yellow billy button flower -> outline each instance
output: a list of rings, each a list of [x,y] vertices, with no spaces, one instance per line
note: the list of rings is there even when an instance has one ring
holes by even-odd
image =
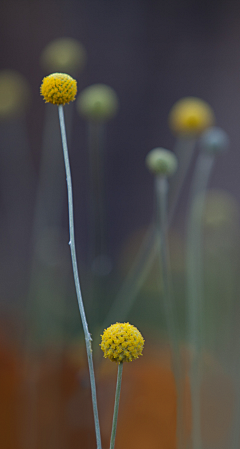
[[[45,98],[45,102],[54,104],[59,105],[64,105],[70,102],[75,100],[75,98],[77,91],[77,82],[72,77],[67,74],[61,73],[53,73],[43,79],[42,84],[40,88],[40,93]]]
[[[109,359],[118,363],[125,362],[129,362],[133,360],[138,358],[142,353],[143,348],[144,344],[144,340],[141,334],[136,327],[127,323],[117,323],[112,325],[105,330],[102,336],[102,341],[100,345],[104,353],[104,357]]]
[[[204,101],[198,98],[192,97],[185,97],[176,102],[173,106],[170,112],[169,117],[169,124],[170,128],[174,133],[179,134],[198,134],[207,128],[213,125],[215,121],[214,113],[211,107]]]

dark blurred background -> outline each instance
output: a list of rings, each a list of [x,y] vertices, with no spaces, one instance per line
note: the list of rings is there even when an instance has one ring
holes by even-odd
[[[107,129],[105,180],[108,204],[108,240],[114,257],[119,253],[123,240],[136,229],[148,225],[152,212],[152,179],[145,167],[144,160],[148,151],[157,146],[173,149],[174,138],[168,128],[168,114],[172,105],[181,97],[194,96],[202,98],[212,106],[216,115],[218,125],[225,129],[231,140],[231,151],[217,162],[211,181],[213,187],[224,188],[239,199],[238,178],[238,133],[239,45],[239,33],[240,7],[233,1],[130,1],[42,1],[2,1],[0,7],[1,32],[0,69],[15,69],[25,76],[31,87],[31,103],[26,116],[27,134],[31,161],[37,179],[41,157],[42,137],[45,105],[39,94],[39,87],[45,74],[39,63],[42,50],[53,39],[66,36],[78,39],[85,47],[88,61],[78,79],[79,92],[92,83],[106,83],[116,90],[120,104],[119,112]],[[87,233],[86,206],[86,125],[75,113],[71,146],[71,155],[76,201],[76,228],[79,246],[84,245]],[[24,248],[14,254],[20,264],[29,250],[29,239]],[[28,228],[32,217],[25,215],[21,225]],[[30,196],[33,201],[35,192],[31,192]]]
[[[153,219],[153,180],[145,165],[145,157],[152,148],[160,146],[173,150],[176,141],[168,126],[168,114],[173,104],[182,97],[193,96],[201,98],[210,104],[216,114],[216,123],[228,133],[231,144],[229,152],[218,158],[210,182],[210,187],[224,190],[239,203],[240,193],[238,184],[240,159],[239,153],[240,31],[240,4],[233,0],[170,0],[166,1],[136,0],[125,1],[107,0],[47,0],[1,0],[0,5],[0,70],[10,69],[20,72],[29,84],[31,99],[24,118],[0,121],[0,305],[2,336],[2,358],[7,380],[13,371],[9,392],[18,383],[28,389],[28,398],[35,398],[37,382],[47,374],[51,353],[44,361],[47,367],[36,365],[30,382],[25,357],[48,346],[60,348],[70,345],[67,354],[58,358],[53,370],[65,378],[65,395],[70,381],[74,392],[77,370],[83,361],[74,362],[78,358],[75,340],[81,342],[82,332],[76,302],[69,255],[67,206],[60,137],[55,137],[54,145],[59,149],[59,169],[62,174],[63,202],[58,224],[49,218],[49,230],[36,241],[36,233],[48,220],[48,212],[36,225],[36,205],[42,157],[43,135],[47,111],[51,111],[55,135],[59,132],[56,106],[46,106],[39,92],[42,79],[46,74],[40,64],[40,56],[46,45],[55,38],[71,37],[80,41],[85,48],[87,57],[85,66],[77,78],[79,92],[93,83],[105,83],[115,90],[119,99],[119,112],[106,126],[104,179],[106,196],[106,230],[107,250],[112,266],[111,276],[96,282],[95,290],[100,289],[100,305],[91,289],[92,281],[88,258],[89,239],[87,125],[77,113],[75,103],[65,107],[66,115],[71,112],[71,126],[67,127],[74,189],[76,239],[83,293],[90,300],[86,305],[91,331],[98,334],[108,310],[146,229]],[[164,329],[161,312],[151,296],[152,279],[142,293],[130,318],[149,332],[149,338],[153,340],[158,328],[158,317]],[[183,264],[182,250],[190,174],[177,208],[173,223],[173,243],[177,249],[178,275]],[[37,447],[35,430],[29,438],[21,436],[22,446],[17,437],[12,444],[23,449],[48,448],[52,415],[49,411],[49,432]],[[87,428],[86,447],[95,447],[91,421],[86,424],[82,415],[83,428]],[[13,426],[10,412],[4,449],[12,448],[9,437],[12,428],[19,427],[19,418]],[[53,192],[45,193],[47,200],[46,211],[50,211],[55,203]],[[51,447],[65,448],[71,446],[60,442],[52,437]],[[81,431],[72,437],[72,448],[78,447]],[[77,426],[76,417],[67,417],[74,430]],[[25,429],[33,406],[31,401],[25,419]],[[177,280],[181,295],[184,283],[180,274]],[[166,439],[164,449],[172,448],[175,443]],[[9,396],[15,405],[13,392],[4,399],[9,409]],[[65,368],[59,372],[59,359]],[[48,142],[49,153],[52,147],[51,138]],[[52,157],[49,174],[55,163]],[[49,405],[44,403],[41,410],[48,409]],[[61,426],[59,417],[56,435]],[[74,404],[69,412],[75,414]],[[166,371],[170,373],[168,360]],[[150,425],[149,434],[153,433]]]

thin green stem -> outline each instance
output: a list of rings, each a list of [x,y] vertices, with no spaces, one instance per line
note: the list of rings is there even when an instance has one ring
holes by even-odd
[[[67,142],[64,118],[63,107],[61,104],[58,108],[63,150],[66,173],[67,188],[68,194],[69,222],[69,230],[70,240],[69,242],[71,253],[73,272],[77,297],[81,317],[82,321],[86,344],[87,355],[89,368],[92,397],[93,409],[95,426],[97,445],[97,449],[101,449],[101,439],[97,403],[96,389],[91,343],[91,336],[89,332],[82,297],[77,264],[75,244],[73,209],[73,199],[72,188],[71,173],[68,152]]]
[[[161,267],[161,277],[163,289],[163,295],[166,319],[172,353],[173,372],[175,378],[177,394],[177,447],[183,449],[184,445],[183,437],[184,431],[184,424],[183,419],[184,415],[183,410],[184,403],[183,398],[183,388],[180,353],[179,340],[177,325],[175,318],[175,314],[173,297],[170,264],[169,249],[167,233],[168,224],[167,221],[167,204],[168,182],[167,178],[164,176],[157,176],[155,180],[156,206],[157,210],[156,218],[157,230],[159,234],[160,244],[160,254],[159,252]]]
[[[114,449],[116,433],[117,425],[118,414],[120,397],[121,386],[122,376],[123,366],[123,362],[120,362],[118,366],[117,382],[116,389],[115,397],[114,412],[113,417],[112,428],[110,444],[110,449]]]
[[[125,319],[134,304],[136,297],[149,273],[156,258],[158,252],[159,240],[157,236],[156,228],[155,224],[151,224],[148,228],[140,248],[134,261],[132,267],[121,288],[105,320],[105,326],[116,319],[116,314],[121,313],[122,319]],[[171,223],[182,188],[187,173],[191,162],[197,138],[189,136],[178,140],[175,147],[175,151],[177,156],[179,155],[179,165],[178,170],[172,180],[170,186],[170,196],[168,217],[169,215],[168,226]],[[117,315],[117,320],[121,318]]]
[[[160,255],[162,275],[162,279],[164,298],[166,313],[168,327],[170,336],[172,337],[172,341],[175,354],[177,351],[177,342],[176,327],[174,321],[174,309],[172,293],[170,269],[169,252],[167,234],[167,201],[168,181],[165,176],[157,176],[155,179],[155,184],[156,202],[157,212],[156,217],[157,231],[159,235],[160,243]]]
[[[187,136],[178,139],[175,146],[174,151],[176,156],[178,160],[178,168],[176,172],[172,178],[169,188],[169,204],[168,221],[170,225],[174,216],[178,201],[182,191],[183,185],[187,175],[192,159],[196,144],[196,137],[192,136]]]
[[[202,445],[201,438],[200,407],[201,364],[202,337],[203,299],[202,249],[202,219],[204,208],[208,182],[214,162],[214,156],[206,153],[200,153],[197,162],[195,172],[193,179],[191,203],[188,220],[187,245],[187,279],[188,301],[189,323],[189,342],[193,350],[190,362],[190,380],[192,408],[192,445],[193,449],[201,449]]]

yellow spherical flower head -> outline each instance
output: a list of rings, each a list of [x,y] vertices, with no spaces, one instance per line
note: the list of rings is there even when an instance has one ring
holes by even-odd
[[[133,360],[138,358],[142,353],[143,348],[144,344],[144,340],[141,334],[136,327],[127,323],[117,323],[112,325],[105,330],[102,336],[102,342],[100,345],[104,353],[104,357],[109,359],[118,363],[125,362],[129,362]]]
[[[169,115],[169,124],[170,128],[174,133],[179,134],[198,134],[207,128],[213,125],[215,121],[214,113],[211,107],[204,101],[198,98],[192,97],[186,97],[176,102],[172,108]]]
[[[70,102],[75,100],[75,98],[77,91],[77,82],[70,76],[66,74],[62,73],[53,73],[43,79],[42,84],[40,88],[40,93],[45,98],[45,102],[54,104],[59,105],[64,105]]]

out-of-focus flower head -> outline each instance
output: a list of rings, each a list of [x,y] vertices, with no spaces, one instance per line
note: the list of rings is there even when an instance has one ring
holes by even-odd
[[[72,77],[67,74],[61,73],[53,73],[43,79],[40,89],[40,93],[45,98],[45,102],[60,105],[64,105],[70,102],[75,100],[75,98],[77,91],[77,82]]]
[[[80,115],[89,120],[94,121],[106,121],[112,118],[116,115],[118,108],[118,98],[116,92],[110,87],[104,84],[95,84],[86,88],[82,91],[78,97],[77,102],[77,108]]]
[[[169,124],[170,128],[174,134],[181,135],[192,135],[199,134],[207,128],[215,124],[215,118],[214,113],[211,107],[204,101],[198,98],[192,97],[186,97],[181,99],[175,103],[170,111],[169,116]]]
[[[10,70],[0,70],[0,99],[1,97],[0,106],[0,120],[9,119],[23,115],[29,103],[30,97],[30,89],[27,80],[21,74],[16,71]]]
[[[141,334],[136,327],[127,323],[117,323],[112,325],[105,330],[102,336],[102,341],[100,346],[104,353],[104,357],[109,359],[118,363],[125,362],[129,362],[133,360],[138,358],[142,353],[143,348],[144,344],[144,340]]]
[[[223,228],[227,228],[229,231],[229,226],[234,224],[238,224],[239,220],[239,205],[236,199],[228,192],[223,190],[212,189],[209,190],[206,198],[206,202],[203,220],[204,225],[209,229]]]
[[[177,159],[175,155],[170,151],[166,149],[162,148],[155,148],[149,152],[146,158],[146,164],[148,168],[153,174],[157,175],[170,176],[175,173],[175,172],[177,168]]]
[[[46,46],[42,52],[40,61],[42,66],[45,71],[50,72],[65,72],[70,73],[74,76],[83,70],[86,60],[86,52],[84,47],[78,40],[71,38],[60,38],[52,41]]]
[[[212,127],[206,130],[205,130],[203,134],[201,135],[199,143],[202,150],[209,153],[214,154],[221,153],[227,151],[229,147],[229,138],[226,132],[220,128],[218,127]]]

